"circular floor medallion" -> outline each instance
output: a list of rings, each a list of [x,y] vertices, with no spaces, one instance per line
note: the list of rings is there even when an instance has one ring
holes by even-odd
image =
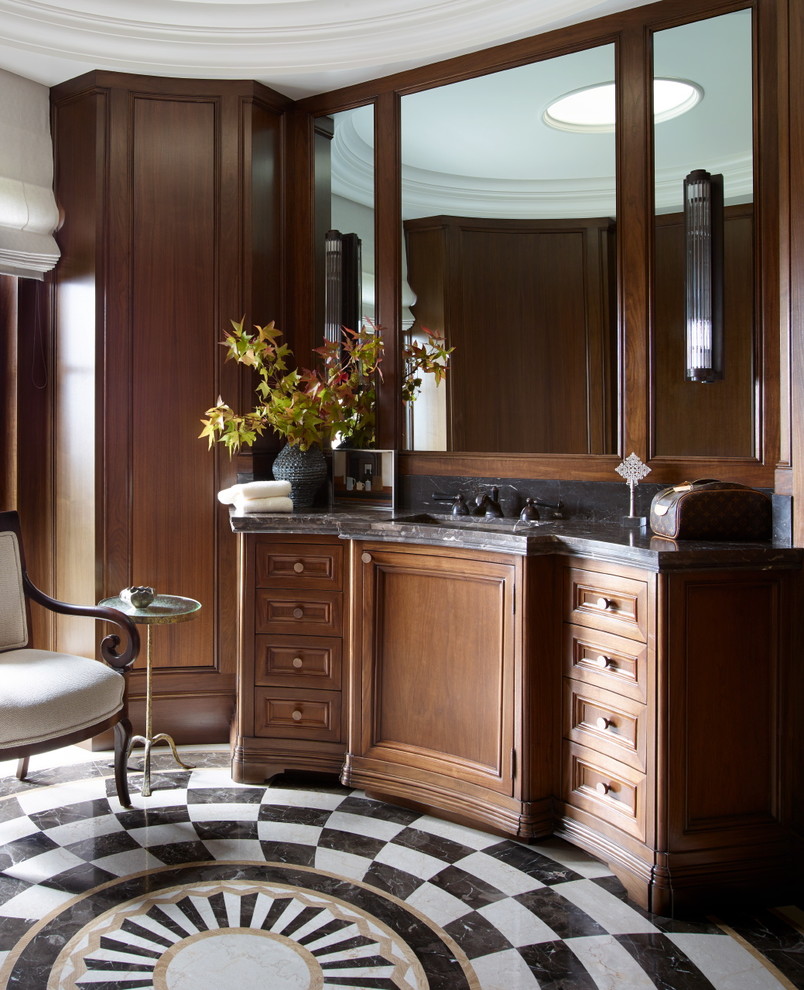
[[[252,987],[264,985],[272,990],[322,990],[347,983],[355,989],[390,985],[401,990],[427,990],[429,984],[414,950],[393,929],[372,914],[330,894],[293,885],[249,880],[219,880],[182,884],[123,901],[83,926],[64,946],[50,971],[49,990],[79,990],[100,984],[106,989],[153,985],[154,990],[220,990],[221,986]],[[316,871],[310,878],[325,876]]]

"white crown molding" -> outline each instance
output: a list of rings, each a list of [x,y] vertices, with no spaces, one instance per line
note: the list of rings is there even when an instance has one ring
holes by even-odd
[[[338,4],[330,0],[241,0],[233,3],[212,0],[77,0],[63,4],[34,0],[0,0],[0,66],[50,86],[93,68],[179,77],[253,78],[290,95],[318,92],[585,20],[599,15],[643,5],[649,0],[384,0],[352,0]]]

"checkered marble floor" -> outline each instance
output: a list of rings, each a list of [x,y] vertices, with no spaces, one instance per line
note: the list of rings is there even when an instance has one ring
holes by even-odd
[[[804,988],[804,913],[798,906],[682,921],[649,915],[627,902],[622,887],[604,865],[557,839],[528,846],[370,799],[360,792],[281,779],[270,787],[233,784],[222,752],[184,752],[196,769],[180,770],[168,756],[156,755],[151,798],[136,793],[138,775],[132,775],[133,809],[122,809],[116,798],[109,765],[96,755],[74,765],[33,771],[29,782],[0,777],[0,988],[19,990],[223,990],[368,990],[750,990]]]

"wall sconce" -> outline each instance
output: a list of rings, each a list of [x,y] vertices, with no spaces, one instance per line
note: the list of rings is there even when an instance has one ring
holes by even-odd
[[[686,359],[686,380],[705,383],[723,380],[723,175],[713,175],[700,168],[689,173],[684,180],[685,249],[686,253],[686,290],[685,309],[686,331],[685,345]]]

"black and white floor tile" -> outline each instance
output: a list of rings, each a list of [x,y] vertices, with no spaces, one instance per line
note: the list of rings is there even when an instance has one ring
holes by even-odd
[[[604,865],[557,839],[529,846],[392,806],[335,786],[281,780],[270,787],[236,786],[228,775],[225,751],[198,751],[188,757],[197,768],[181,771],[168,756],[158,755],[149,799],[133,791],[134,809],[123,809],[116,799],[109,766],[98,754],[67,766],[33,771],[29,783],[0,776],[0,988],[27,990],[461,990],[785,990],[804,987],[804,913],[798,905],[684,922],[650,915],[629,904],[620,885]]]

